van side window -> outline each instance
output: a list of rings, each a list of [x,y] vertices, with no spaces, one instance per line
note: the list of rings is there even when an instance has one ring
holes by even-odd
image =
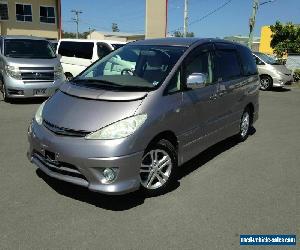
[[[62,41],[59,46],[58,53],[59,54],[63,56],[69,57],[73,57],[85,59],[92,59],[93,53],[94,43],[90,42],[78,42],[66,41]]]
[[[97,54],[99,59],[101,59],[107,55],[111,52],[111,50],[106,44],[98,43],[97,44]]]
[[[185,77],[186,79],[191,75],[195,73],[200,73],[206,75],[206,84],[210,84],[214,82],[213,69],[212,55],[210,51],[199,51],[193,55],[192,56],[188,61],[185,67]]]
[[[241,76],[241,68],[238,56],[236,51],[231,49],[229,50],[217,50],[215,60],[216,58],[216,63],[218,68],[217,79],[225,81],[233,79],[238,77]]]
[[[237,46],[238,51],[242,62],[243,74],[246,76],[256,75],[257,73],[257,67],[255,62],[253,59],[253,55],[251,51],[247,47],[241,46]]]

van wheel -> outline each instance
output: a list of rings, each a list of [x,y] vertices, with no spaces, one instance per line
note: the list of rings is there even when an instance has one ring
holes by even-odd
[[[152,196],[156,196],[165,193],[168,189],[173,181],[174,181],[175,171],[177,167],[177,154],[175,149],[173,145],[168,141],[163,139],[145,151],[142,161],[140,171],[140,176],[141,190],[146,194]]]
[[[66,74],[65,72],[65,76],[67,81],[71,81],[73,79],[73,75],[71,73],[67,72]]]
[[[242,115],[240,122],[240,130],[238,135],[237,136],[239,141],[241,142],[246,140],[249,134],[249,132],[251,125],[251,114],[249,108],[246,108]]]
[[[7,98],[7,93],[4,82],[1,78],[0,83],[2,95],[2,99],[3,97],[4,102],[8,102],[9,100],[8,96]]]
[[[264,75],[260,77],[260,89],[264,91],[269,90],[272,88],[273,82],[272,78],[270,76]]]

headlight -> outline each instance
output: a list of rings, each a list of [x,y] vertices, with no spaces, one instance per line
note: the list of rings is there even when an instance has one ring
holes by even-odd
[[[60,64],[56,66],[54,70],[54,78],[57,79],[63,78],[64,74],[62,66]]]
[[[41,125],[43,121],[42,114],[44,106],[46,102],[46,101],[42,103],[39,107],[35,115],[35,121],[40,125]]]
[[[141,114],[143,115],[138,115],[131,117],[125,119],[112,124],[99,130],[88,135],[84,138],[91,140],[106,140],[123,138],[128,136],[132,134],[144,123],[147,118],[147,114]]]
[[[22,79],[21,72],[20,72],[18,67],[7,65],[5,67],[6,74],[7,73],[10,77],[20,80]]]

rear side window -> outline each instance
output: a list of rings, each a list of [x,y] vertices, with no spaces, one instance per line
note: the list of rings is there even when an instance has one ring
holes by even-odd
[[[92,59],[94,43],[90,42],[78,42],[66,41],[62,41],[60,44],[58,51],[58,54],[68,57],[73,57],[87,59]]]
[[[255,60],[253,60],[253,55],[251,51],[246,47],[242,46],[238,46],[238,48],[237,48],[241,59],[243,71],[243,74],[246,76],[254,75],[257,74],[257,68]]]
[[[233,79],[238,77],[241,76],[241,68],[238,56],[236,51],[234,50],[216,50],[216,57],[215,57],[217,68],[218,68],[217,73],[217,78],[218,80],[222,80],[224,81]]]

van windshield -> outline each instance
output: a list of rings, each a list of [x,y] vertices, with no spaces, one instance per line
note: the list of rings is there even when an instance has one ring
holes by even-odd
[[[138,90],[142,89],[149,90],[156,88],[163,82],[173,67],[186,49],[185,47],[173,46],[162,46],[154,45],[156,46],[144,45],[127,45],[115,51],[98,61],[73,80],[74,84],[82,84],[88,86],[103,88],[102,87],[127,89]]]
[[[268,64],[275,65],[279,65],[280,63],[273,58],[263,53],[262,53],[256,52],[258,53],[255,53],[261,60]]]
[[[19,39],[5,39],[4,42],[4,54],[6,57],[19,58],[41,59],[48,59],[55,58],[56,56],[53,48],[49,42],[47,41],[41,40]]]

